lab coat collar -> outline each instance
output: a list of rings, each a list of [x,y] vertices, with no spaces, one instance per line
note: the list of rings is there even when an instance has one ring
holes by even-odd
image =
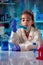
[[[25,34],[24,29],[21,29],[23,40],[24,38],[24,41],[28,40],[32,40],[33,39],[34,29],[32,26],[28,37],[28,39]]]

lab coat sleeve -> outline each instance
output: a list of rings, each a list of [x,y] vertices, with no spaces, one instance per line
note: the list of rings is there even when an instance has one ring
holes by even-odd
[[[33,49],[33,47],[31,43],[32,42],[26,41],[25,43],[21,44],[19,44],[19,45],[21,49],[21,51],[29,51]]]
[[[11,34],[9,41],[10,44],[10,42],[14,44],[18,44],[19,43],[19,39],[17,33],[12,31]]]

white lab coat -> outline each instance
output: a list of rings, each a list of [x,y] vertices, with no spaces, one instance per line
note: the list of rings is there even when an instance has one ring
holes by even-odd
[[[40,42],[41,38],[40,40],[40,34],[39,30],[36,30],[36,29],[32,27],[30,31],[28,39],[26,36],[23,28],[17,30],[17,32],[15,34],[12,30],[9,42],[12,42],[14,44],[19,44],[20,48],[21,46],[21,51],[26,51],[30,50],[34,48],[33,44],[35,41],[36,45],[35,48],[38,48],[40,46],[41,40]]]

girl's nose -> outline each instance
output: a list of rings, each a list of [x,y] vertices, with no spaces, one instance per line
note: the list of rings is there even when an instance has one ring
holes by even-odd
[[[25,24],[27,27],[28,24],[26,20],[25,19]]]

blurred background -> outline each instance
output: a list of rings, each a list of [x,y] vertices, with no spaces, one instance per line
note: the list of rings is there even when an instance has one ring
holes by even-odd
[[[19,24],[20,20],[20,15],[23,10],[32,10],[32,11],[34,14],[34,18],[35,22],[34,20],[35,26],[36,28],[40,30],[41,34],[42,41],[43,39],[43,0],[0,0],[0,41],[1,39],[1,35],[6,34],[7,34],[9,37],[11,32],[10,25],[11,23],[14,18],[18,21]]]

